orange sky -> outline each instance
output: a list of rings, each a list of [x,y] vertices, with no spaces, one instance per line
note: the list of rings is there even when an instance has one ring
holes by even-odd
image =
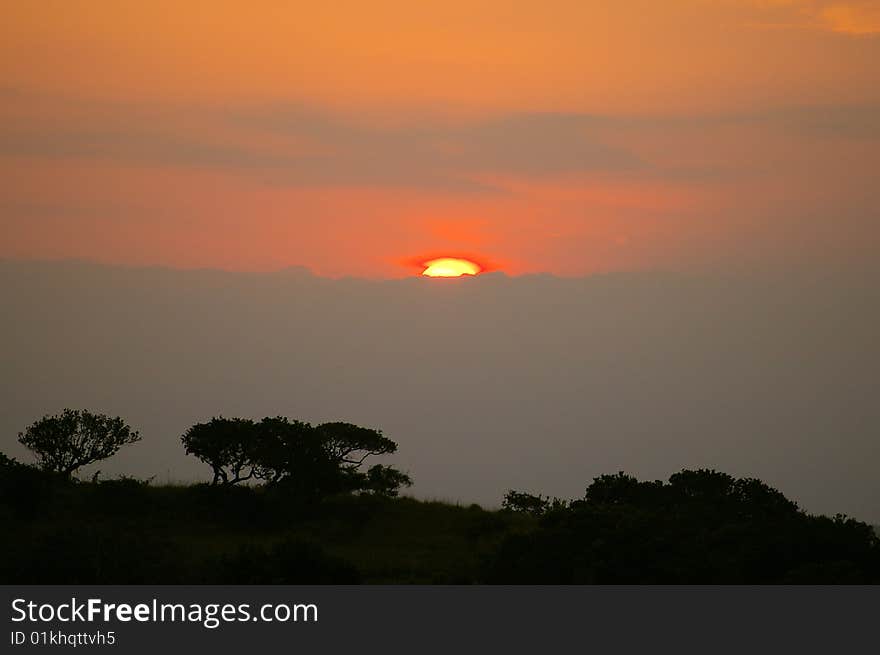
[[[320,274],[393,277],[412,273],[405,263],[424,255],[471,252],[511,273],[545,271],[567,275],[622,269],[759,266],[801,261],[857,262],[877,256],[880,154],[880,1],[767,0],[499,1],[285,3],[281,2],[17,2],[6,8],[0,50],[0,258],[84,258],[110,262],[257,270],[304,264]]]

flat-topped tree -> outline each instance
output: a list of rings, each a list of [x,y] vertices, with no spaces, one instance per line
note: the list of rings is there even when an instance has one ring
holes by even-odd
[[[289,483],[294,476],[306,486],[310,483],[306,480],[331,476],[336,472],[333,464],[326,456],[319,439],[313,427],[307,423],[281,416],[264,418],[255,425],[256,447],[253,452],[256,476],[270,484],[277,484],[285,480]]]
[[[359,468],[369,456],[378,455],[393,454],[397,449],[397,444],[383,435],[381,431],[344,422],[326,422],[315,427],[328,454],[341,468]]]
[[[19,442],[34,453],[41,468],[69,477],[76,470],[89,464],[111,457],[123,446],[140,440],[141,436],[120,417],[112,417],[83,410],[64,409],[61,414],[44,417],[30,425],[18,438]]]
[[[271,484],[286,487],[302,498],[317,498],[335,493],[364,492],[390,496],[396,495],[400,487],[412,485],[409,476],[389,466],[376,465],[365,471],[360,470],[368,457],[396,453],[397,444],[377,430],[343,422],[329,422],[315,426],[281,417],[271,418],[267,417],[257,424],[260,446],[258,453],[258,475]]]
[[[191,454],[212,467],[213,475],[212,484],[230,485],[249,480],[255,476],[254,450],[256,445],[254,430],[255,424],[251,419],[214,417],[209,422],[192,425],[181,438],[187,454]]]
[[[367,458],[395,453],[398,445],[379,430],[359,426],[345,422],[329,422],[318,425],[315,429],[320,437],[323,448],[335,465],[343,481],[349,488],[387,496],[396,496],[401,487],[413,485],[409,476],[391,467],[377,464],[362,472],[361,468]]]
[[[211,466],[214,472],[213,483],[227,485],[257,479],[272,487],[285,489],[302,500],[315,500],[337,493],[364,492],[389,496],[396,495],[400,487],[412,485],[407,475],[389,466],[375,465],[364,471],[360,470],[368,456],[394,453],[398,445],[379,431],[341,422],[327,423],[317,426],[280,416],[260,420],[215,418],[208,422],[194,425],[181,437],[186,451]]]

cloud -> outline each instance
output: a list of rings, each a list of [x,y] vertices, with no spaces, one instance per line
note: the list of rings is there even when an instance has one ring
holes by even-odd
[[[819,15],[826,26],[834,32],[857,35],[863,35],[880,34],[880,2],[872,1],[854,3],[834,3],[822,8]]]
[[[356,183],[366,177],[394,184],[440,186],[474,185],[487,176],[508,174],[537,177],[566,173],[593,171],[619,172],[636,170],[645,166],[633,153],[604,143],[598,129],[604,119],[582,114],[537,113],[510,114],[486,120],[455,124],[410,119],[404,126],[376,126],[298,108],[282,108],[240,117],[242,124],[268,133],[274,138],[284,138],[311,144],[318,153],[308,159],[308,166],[295,172],[296,179],[305,179],[311,183]]]
[[[606,144],[597,131],[603,120],[580,114],[517,114],[460,124],[410,121],[404,126],[379,126],[315,110],[284,108],[261,112],[229,114],[210,108],[183,114],[168,112],[157,115],[115,107],[90,107],[59,125],[57,119],[43,114],[4,122],[0,130],[0,153],[8,156],[101,158],[140,164],[218,168],[256,175],[273,184],[304,186],[369,186],[425,188],[456,192],[488,192],[501,190],[485,179],[507,175],[535,177],[589,171],[619,172],[636,170],[645,165],[633,153]],[[27,99],[4,93],[11,102],[28,103]]]
[[[857,139],[880,139],[880,108],[876,105],[833,105],[816,107],[792,107],[756,115],[754,119],[774,124],[781,129],[790,130],[813,135]]]
[[[822,0],[747,0],[749,4],[768,14],[760,24],[763,27],[798,29],[819,29],[847,35],[860,36],[880,34],[880,0],[851,0],[842,2]]]
[[[880,140],[880,106],[873,104],[832,104],[828,105],[795,105],[743,112],[700,115],[659,119],[653,127],[669,130],[705,129],[716,127],[741,125],[762,126],[781,134],[803,135],[832,138]],[[651,125],[646,120],[633,125]]]
[[[198,107],[146,110],[97,102],[75,105],[60,98],[38,97],[8,90],[1,94],[6,102],[0,124],[0,154],[13,157],[101,159],[138,165],[214,169],[257,178],[272,186],[409,188],[466,194],[508,193],[505,180],[542,180],[582,174],[614,176],[620,179],[700,181],[732,173],[728,165],[721,170],[708,164],[673,165],[640,153],[640,144],[660,137],[669,143],[698,131],[708,134],[727,125],[762,125],[772,130],[836,138],[874,139],[880,136],[880,111],[873,105],[790,107],[734,113],[667,115],[603,115],[583,113],[509,113],[478,119],[453,121],[408,114],[391,123],[374,123],[358,117],[303,107],[235,108]],[[65,107],[61,122],[51,107]],[[37,105],[38,111],[23,111]]]

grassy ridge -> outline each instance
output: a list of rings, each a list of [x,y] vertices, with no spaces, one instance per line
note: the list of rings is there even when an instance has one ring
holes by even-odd
[[[777,491],[754,479],[738,479],[713,471],[681,471],[666,481],[640,481],[623,473],[595,478],[582,500],[562,501],[511,493],[504,500],[513,511],[367,494],[334,496],[308,503],[282,485],[248,486],[155,486],[130,479],[79,483],[29,467],[10,466],[0,478],[0,583],[45,584],[170,584],[535,583],[539,584],[702,583],[880,583],[880,541],[871,526],[844,516],[809,516]]]
[[[390,499],[366,496],[345,496],[327,499],[318,506],[297,507],[287,498],[259,489],[168,486],[152,486],[129,480],[59,485],[34,506],[11,507],[5,518],[9,539],[4,540],[0,572],[7,581],[38,582],[45,580],[76,582],[149,582],[162,583],[326,581],[377,583],[478,583],[481,560],[507,535],[527,529],[535,522],[532,517],[468,506],[403,498]],[[295,544],[291,557],[300,563],[273,562],[265,578],[252,578],[251,562],[273,561],[273,549]],[[337,563],[348,572],[339,580],[322,574],[328,562],[333,572]]]

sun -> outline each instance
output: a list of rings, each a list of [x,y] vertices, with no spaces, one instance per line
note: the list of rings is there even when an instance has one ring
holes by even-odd
[[[445,277],[443,278],[466,276],[473,276],[478,274],[482,271],[482,267],[474,262],[466,259],[456,258],[439,258],[423,262],[424,269],[421,275],[429,277]]]

